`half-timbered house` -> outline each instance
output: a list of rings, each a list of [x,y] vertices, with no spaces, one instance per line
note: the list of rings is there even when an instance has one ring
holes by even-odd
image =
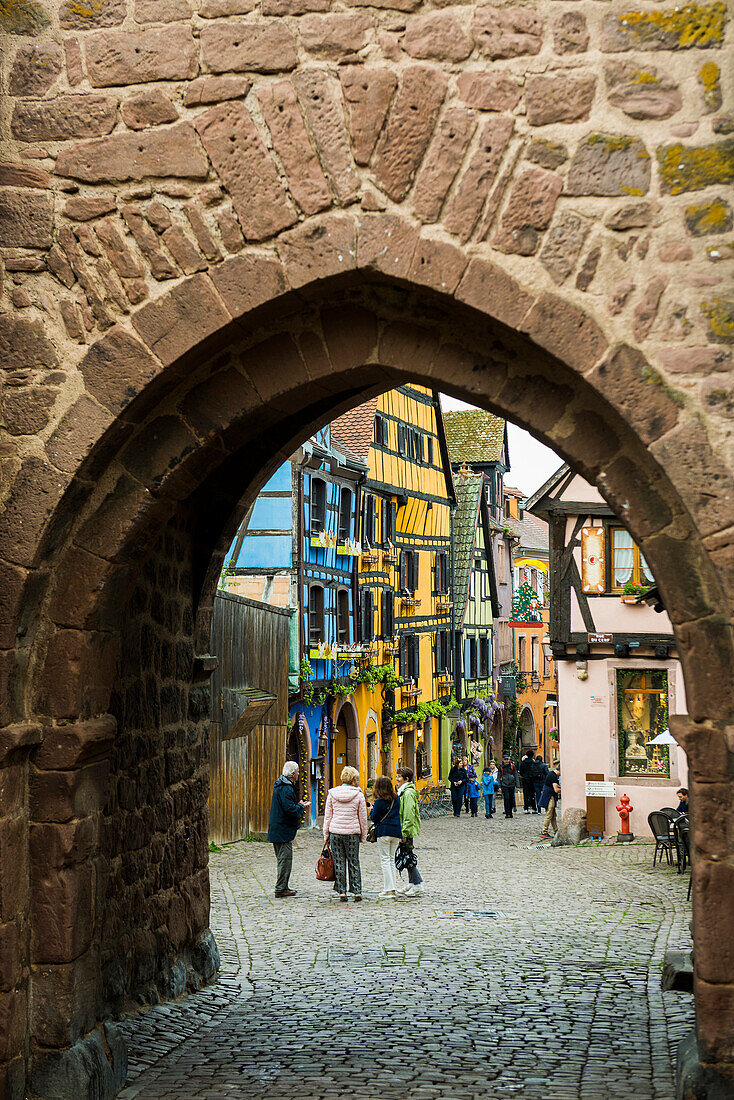
[[[366,472],[366,466],[344,446],[333,445],[328,424],[279,468],[261,492],[235,537],[226,565],[225,580],[230,591],[296,609],[292,650],[294,659],[290,682],[288,756],[301,764],[301,783],[311,784],[313,817],[320,813],[339,758],[342,764],[359,762],[356,736],[335,745],[333,719],[335,693],[348,682],[357,647],[356,596],[356,567],[359,551],[360,482]]]
[[[668,713],[686,713],[685,691],[671,623],[661,603],[643,552],[595,488],[564,464],[527,502],[528,510],[549,522],[550,568],[550,637],[558,675],[558,702],[564,807],[585,806],[586,776],[602,777],[617,784],[617,795],[627,792],[633,805],[632,832],[648,833],[647,816],[653,810],[676,805],[675,791],[686,779],[686,756],[678,746],[651,742],[668,728]],[[605,800],[607,831],[616,831],[618,820],[612,799]]]
[[[358,456],[368,467],[361,493],[361,551],[358,580],[360,637],[364,650],[362,668],[375,670],[384,678],[377,683],[357,683],[353,697],[340,706],[338,716],[344,715],[344,729],[356,720],[359,731],[361,773],[364,783],[403,764],[414,769],[418,786],[439,780],[439,719],[425,713],[425,704],[450,698],[452,687],[451,509],[454,503],[453,486],[438,394],[420,386],[406,385],[385,393],[340,417],[332,425],[332,439]],[[394,688],[384,671],[389,667],[403,682]]]
[[[454,567],[455,679],[457,701],[461,704],[477,698],[489,698],[495,691],[493,675],[493,618],[499,614],[499,606],[493,554],[491,550],[493,536],[489,503],[489,479],[486,473],[474,474],[464,465],[454,477],[457,504],[453,523]],[[498,724],[478,730],[473,737],[471,727],[465,722],[457,726],[455,722],[442,723],[442,736],[445,740],[442,761],[443,778],[447,777],[453,754],[467,752],[471,747],[470,740],[481,747],[481,755],[474,758],[479,765],[491,757],[493,747],[501,730],[501,715],[497,712]]]

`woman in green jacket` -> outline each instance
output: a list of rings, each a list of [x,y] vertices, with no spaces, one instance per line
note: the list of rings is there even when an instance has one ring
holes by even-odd
[[[405,766],[397,770],[397,792],[400,799],[400,820],[403,839],[402,845],[415,860],[415,855],[413,847],[414,838],[420,834],[420,816],[418,806],[417,792],[413,780],[413,771]],[[411,860],[412,866],[408,865],[408,876],[409,884],[405,892],[407,896],[418,896],[423,893],[423,881],[416,864]]]

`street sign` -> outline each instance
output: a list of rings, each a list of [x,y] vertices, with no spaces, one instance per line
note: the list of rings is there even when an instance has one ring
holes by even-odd
[[[616,798],[616,784],[613,782],[604,781],[586,780],[585,785],[585,793],[587,797]]]
[[[612,644],[613,640],[612,634],[596,633],[588,633],[588,642],[591,644]]]

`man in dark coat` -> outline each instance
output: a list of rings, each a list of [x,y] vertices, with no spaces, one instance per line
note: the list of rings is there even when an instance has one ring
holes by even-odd
[[[292,843],[302,819],[303,813],[309,804],[309,800],[297,801],[296,790],[299,774],[298,764],[293,761],[288,761],[284,764],[281,776],[275,782],[271,804],[267,837],[274,847],[277,865],[277,878],[274,896],[281,898],[295,896],[296,891],[289,889],[288,883],[292,867],[293,849]]]
[[[519,770],[519,774],[522,784],[523,792],[524,810],[526,814],[538,812],[536,802],[534,778],[534,749],[528,749],[525,756],[521,760]]]
[[[506,818],[511,819],[515,808],[515,791],[519,784],[519,778],[515,765],[511,762],[509,752],[504,752],[502,762],[498,770],[498,781],[499,781],[504,803],[504,814]]]

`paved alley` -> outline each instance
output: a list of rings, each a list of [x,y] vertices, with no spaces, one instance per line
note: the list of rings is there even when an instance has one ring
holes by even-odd
[[[274,860],[271,845],[242,842],[212,855],[212,926],[222,954],[222,978],[213,988],[130,1018],[124,1025],[130,1048],[130,1071],[122,1100],[210,1100],[239,1097],[255,1100],[334,1100],[339,1097],[427,1100],[510,1100],[599,1100],[626,1095],[639,1100],[673,1100],[675,1044],[693,1025],[693,997],[660,990],[660,964],[667,945],[690,946],[687,878],[664,866],[653,869],[651,844],[554,849],[540,846],[538,817],[484,820],[442,818],[425,823],[417,850],[427,890],[419,900],[377,901],[381,882],[376,846],[361,846],[365,901],[339,905],[329,884],[317,882],[313,870],[321,847],[318,834],[299,836],[291,883],[299,895],[288,901],[273,898]]]

